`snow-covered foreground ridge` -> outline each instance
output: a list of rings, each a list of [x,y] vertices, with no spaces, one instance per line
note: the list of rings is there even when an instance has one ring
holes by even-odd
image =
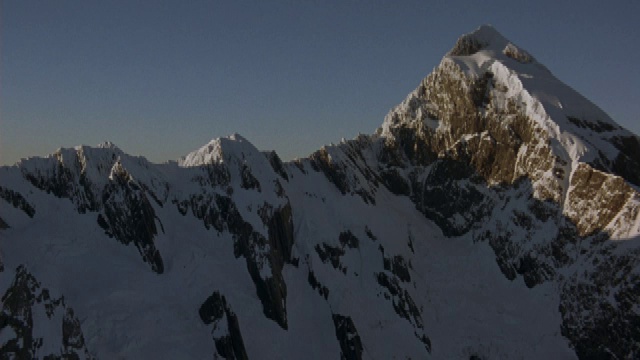
[[[391,111],[375,134],[325,147],[305,158],[283,163],[275,152],[261,152],[239,135],[216,139],[176,162],[157,165],[125,153],[110,143],[59,150],[46,158],[30,158],[0,170],[0,358],[183,358],[270,359],[297,358],[572,359],[628,359],[640,357],[640,140],[614,122],[604,112],[558,80],[531,55],[486,25],[463,37],[407,99]]]

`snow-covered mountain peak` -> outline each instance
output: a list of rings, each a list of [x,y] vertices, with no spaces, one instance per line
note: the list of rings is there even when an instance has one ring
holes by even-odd
[[[119,149],[113,142],[109,141],[105,141],[97,145],[97,148],[112,149]]]
[[[252,143],[239,134],[235,133],[226,137],[222,137],[213,139],[205,145],[198,149],[190,153],[178,160],[179,167],[191,167],[223,162],[227,161],[233,157],[243,158],[257,154],[261,154]]]
[[[199,149],[192,152],[179,159],[178,162],[179,166],[186,167],[198,166],[210,163],[214,163],[218,162],[222,160],[222,153],[220,141],[220,137],[212,140],[208,143]]]
[[[111,168],[109,176],[109,180],[119,182],[125,182],[131,180],[131,176],[127,173],[126,169],[122,166],[122,164],[119,159],[118,159]]]
[[[395,140],[400,132],[412,131],[425,132],[433,131],[434,135],[421,135],[432,138],[440,138],[437,142],[438,152],[448,151],[457,144],[486,132],[494,139],[499,127],[508,131],[514,139],[502,141],[520,141],[520,137],[535,138],[537,143],[544,144],[561,163],[573,164],[562,171],[569,174],[578,162],[589,163],[600,170],[622,176],[635,185],[640,185],[640,171],[632,169],[640,167],[640,155],[635,154],[640,147],[640,139],[614,122],[605,112],[558,79],[543,65],[536,61],[532,55],[503,36],[491,26],[483,25],[474,31],[459,38],[454,47],[442,60],[438,67],[399,105],[389,112],[379,132],[385,138]],[[520,130],[514,129],[515,121]]]

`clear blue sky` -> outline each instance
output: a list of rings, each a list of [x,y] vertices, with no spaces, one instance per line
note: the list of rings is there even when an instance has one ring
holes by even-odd
[[[390,108],[400,102],[433,69],[459,36],[489,22],[510,40],[528,50],[561,79],[603,108],[620,124],[640,134],[640,1],[366,1],[162,1],[158,0],[136,1],[50,1],[3,0],[1,6],[0,164],[13,163],[22,157],[47,154],[62,146],[95,145],[109,139],[130,154],[143,155],[155,162],[176,159],[214,138],[238,132],[262,150],[274,149],[285,159],[306,155],[325,144],[376,130]]]

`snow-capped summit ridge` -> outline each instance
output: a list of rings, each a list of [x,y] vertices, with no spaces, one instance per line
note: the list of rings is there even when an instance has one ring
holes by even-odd
[[[109,141],[105,141],[97,145],[97,148],[112,149],[119,149],[113,142]]]
[[[450,78],[454,81],[462,80],[461,86],[466,87],[478,86],[483,80],[489,84],[481,95],[489,102],[485,105],[479,104],[477,111],[486,111],[482,108],[490,103],[491,108],[501,111],[509,111],[508,106],[517,105],[523,112],[552,138],[557,140],[563,147],[562,153],[570,155],[563,159],[570,162],[590,162],[602,156],[612,162],[619,152],[612,143],[613,137],[628,137],[634,135],[616,124],[607,114],[576,91],[556,78],[545,66],[537,61],[531,54],[502,35],[492,25],[482,25],[474,31],[460,37],[450,52],[444,57],[434,72]],[[387,115],[380,131],[383,136],[391,136],[390,129],[418,119],[422,122],[421,126],[443,130],[443,119],[433,117],[434,112],[427,109],[438,110],[432,100],[425,99],[425,91],[430,92],[428,82],[442,83],[442,79],[434,78],[433,73],[423,80],[421,85]],[[400,117],[400,113],[413,115]],[[398,123],[399,118],[405,119]]]
[[[238,157],[243,158],[251,154],[260,153],[253,144],[238,133],[234,133],[226,137],[215,138],[200,148],[186,155],[178,160],[178,165],[182,167],[191,167],[228,161],[230,157]]]

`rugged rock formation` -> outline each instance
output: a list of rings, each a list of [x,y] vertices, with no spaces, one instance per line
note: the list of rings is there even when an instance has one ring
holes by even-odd
[[[120,162],[116,162],[111,170],[110,181],[103,189],[102,200],[103,212],[98,215],[98,223],[106,232],[109,236],[113,236],[126,245],[133,243],[138,249],[144,261],[150,264],[153,271],[159,274],[163,273],[164,269],[162,258],[154,243],[154,238],[158,232],[156,225],[157,217],[145,191],[122,166]]]
[[[363,347],[356,328],[351,318],[347,316],[343,316],[338,314],[333,314],[333,320],[335,327],[336,336],[340,343],[341,353],[340,355],[341,359],[348,360],[362,359]]]
[[[49,290],[43,287],[22,265],[16,271],[14,280],[2,297],[2,311],[0,315],[0,329],[4,342],[0,348],[0,353],[3,358],[68,358],[72,359],[91,358],[85,344],[80,322],[74,315],[73,309],[65,304],[64,297],[52,298]],[[48,338],[48,332],[35,333],[34,329],[41,330],[56,326],[62,328],[62,339]],[[34,313],[44,312],[46,316],[46,323],[34,324]],[[57,349],[52,353],[47,353],[45,349]]]
[[[241,333],[238,319],[227,303],[226,298],[215,291],[201,306],[199,312],[200,317],[203,322],[208,325],[213,324],[213,335],[217,353],[223,358],[228,359],[240,359],[238,360],[248,359]]]
[[[19,193],[9,189],[6,189],[0,186],[0,197],[11,204],[14,208],[22,210],[25,214],[32,218],[35,214],[35,208]]]

